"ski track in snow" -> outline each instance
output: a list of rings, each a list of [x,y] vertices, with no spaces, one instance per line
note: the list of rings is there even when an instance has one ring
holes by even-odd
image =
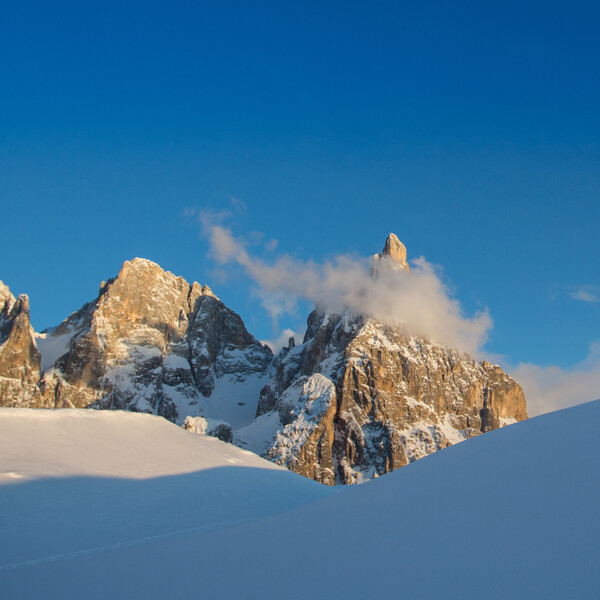
[[[71,559],[143,544],[156,541],[216,530],[231,526],[247,523],[256,520],[253,516],[242,519],[225,521],[203,526],[189,528],[152,536],[131,540],[75,551],[18,562],[0,565],[0,572],[52,562]]]

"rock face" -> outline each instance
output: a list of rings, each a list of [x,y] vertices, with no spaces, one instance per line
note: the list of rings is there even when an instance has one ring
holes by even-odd
[[[11,399],[3,405],[28,407],[37,405],[40,401],[40,391],[37,385],[40,375],[40,361],[41,357],[34,340],[34,333],[30,325],[29,302],[26,295],[20,295],[17,300],[10,292],[9,288],[0,281],[0,399]]]
[[[53,330],[37,336],[37,345],[41,352],[42,375],[37,394],[28,405],[50,407],[87,407],[131,410],[158,414],[180,423],[188,414],[223,419],[235,427],[251,422],[254,415],[258,393],[264,382],[273,353],[249,334],[239,316],[229,309],[205,286],[190,284],[143,258],[125,262],[117,278],[104,283],[96,300],[84,306]],[[12,400],[4,393],[1,398],[4,405]]]
[[[406,260],[407,256],[407,252],[405,247],[395,234],[391,233],[387,237],[382,253],[376,254],[372,257],[372,266],[371,271],[372,275],[377,276],[378,272],[384,267],[409,271],[410,267]]]
[[[357,316],[348,311],[339,315],[316,310],[308,318],[306,335],[301,345],[284,349],[275,359],[273,377],[261,393],[255,422],[237,433],[238,442],[270,459],[299,473],[327,484],[360,482],[384,474],[450,445],[528,417],[522,388],[499,367],[486,362],[476,362],[464,353],[437,345],[417,337],[410,337],[367,316]],[[391,235],[378,261],[389,255],[402,269],[406,259],[404,247]]]

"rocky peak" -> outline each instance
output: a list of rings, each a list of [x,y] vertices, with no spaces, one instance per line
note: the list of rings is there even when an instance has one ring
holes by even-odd
[[[193,282],[191,295],[195,297],[200,296],[208,296],[218,300],[220,299],[216,296],[208,285],[201,285],[196,282]]]
[[[260,344],[246,329],[240,317],[221,302],[208,287],[195,282],[191,284],[149,260],[136,258],[125,262],[117,276],[102,283],[97,297],[67,318],[57,327],[37,335],[35,341],[30,327],[27,298],[14,299],[5,286],[0,289],[8,318],[2,319],[3,329],[15,330],[15,317],[18,311],[20,338],[11,333],[11,340],[25,340],[24,331],[29,336],[31,356],[37,391],[27,405],[55,407],[86,407],[122,409],[156,413],[179,423],[188,415],[224,420],[235,426],[251,421],[255,414],[259,391],[263,387],[272,356],[270,349]],[[7,368],[25,364],[3,344]],[[14,393],[0,390],[0,404],[12,404]]]
[[[30,324],[29,301],[28,297],[22,293],[16,300],[7,286],[0,282],[0,404],[4,398],[10,399],[8,405],[30,406],[40,400],[40,394],[37,384],[40,374],[40,354],[35,344],[33,331]]]
[[[7,315],[10,311],[15,302],[15,298],[10,291],[9,287],[0,280],[0,313]]]
[[[390,233],[387,238],[382,252],[373,256],[372,261],[372,274],[377,275],[383,263],[396,269],[403,269],[408,271],[410,268],[408,262],[406,261],[407,253],[405,246],[394,233]]]
[[[388,256],[400,265],[405,265],[407,255],[406,248],[394,233],[390,233],[387,238],[382,253],[383,256]]]
[[[467,354],[406,333],[366,315],[355,315],[348,309],[336,315],[321,307],[309,314],[305,338],[301,345],[282,351],[274,360],[272,378],[261,392],[255,423],[237,433],[237,441],[263,456],[301,474],[327,484],[360,482],[384,474],[450,445],[528,417],[522,388],[498,366],[474,360]],[[408,270],[405,247],[394,234],[390,234],[381,253],[373,257],[373,278],[391,269]]]
[[[0,290],[0,294],[4,293],[4,297],[0,296],[0,305],[1,309],[0,322],[0,343],[4,344],[12,336],[31,337],[31,333],[29,303],[29,297],[25,294],[20,294],[16,300],[11,293],[8,287],[4,285],[4,290]]]
[[[113,295],[124,292],[129,295],[147,295],[147,291],[154,294],[162,289],[185,291],[190,299],[194,300],[202,296],[208,296],[218,299],[209,286],[194,282],[190,285],[184,278],[163,269],[156,263],[147,259],[136,257],[129,261],[125,261],[117,277],[101,284],[101,291],[112,289]]]

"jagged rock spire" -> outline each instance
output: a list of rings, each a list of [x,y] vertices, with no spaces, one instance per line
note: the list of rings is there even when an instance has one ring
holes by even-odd
[[[387,258],[389,264],[391,263],[393,267],[403,269],[408,271],[410,268],[406,260],[407,254],[406,248],[396,235],[394,233],[390,233],[387,238],[382,252],[373,256],[372,267],[372,274],[376,276],[381,266],[380,260]]]
[[[9,288],[0,281],[0,405],[7,406],[34,406],[40,399],[40,392],[36,385],[40,375],[40,354],[36,347],[30,322],[28,297],[24,294],[19,295],[17,299],[11,294]]]
[[[390,233],[387,238],[382,253],[383,256],[388,256],[403,267],[406,263],[407,252],[405,247],[394,233]]]

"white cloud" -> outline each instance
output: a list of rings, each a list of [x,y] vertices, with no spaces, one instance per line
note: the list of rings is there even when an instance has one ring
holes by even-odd
[[[294,343],[297,345],[303,342],[304,332],[295,331],[287,327],[286,329],[282,330],[278,336],[270,340],[261,340],[261,343],[270,347],[274,354],[275,354],[284,347],[288,346],[290,338],[294,338]]]
[[[370,275],[370,260],[341,255],[323,263],[298,260],[284,254],[269,262],[250,254],[245,241],[234,237],[230,230],[205,214],[203,218],[204,233],[209,239],[212,255],[219,264],[237,263],[256,284],[256,293],[276,324],[281,316],[295,312],[299,300],[303,298],[332,311],[342,311],[346,306],[357,314],[367,314],[387,324],[404,327],[408,332],[421,335],[444,345],[458,348],[478,355],[492,325],[491,317],[485,310],[470,318],[464,315],[458,302],[451,294],[438,275],[434,266],[421,257],[411,262],[413,266],[410,272],[398,269],[388,260],[379,267],[376,279]]]
[[[556,366],[543,367],[529,363],[521,363],[515,368],[511,370],[511,374],[523,387],[527,402],[529,416],[533,416],[579,404],[585,402],[600,399],[600,344],[596,342],[591,345],[588,357],[571,369],[566,369]]]
[[[600,296],[597,289],[593,286],[589,285],[585,285],[575,288],[571,289],[570,294],[571,298],[589,303],[593,303],[600,302]]]

